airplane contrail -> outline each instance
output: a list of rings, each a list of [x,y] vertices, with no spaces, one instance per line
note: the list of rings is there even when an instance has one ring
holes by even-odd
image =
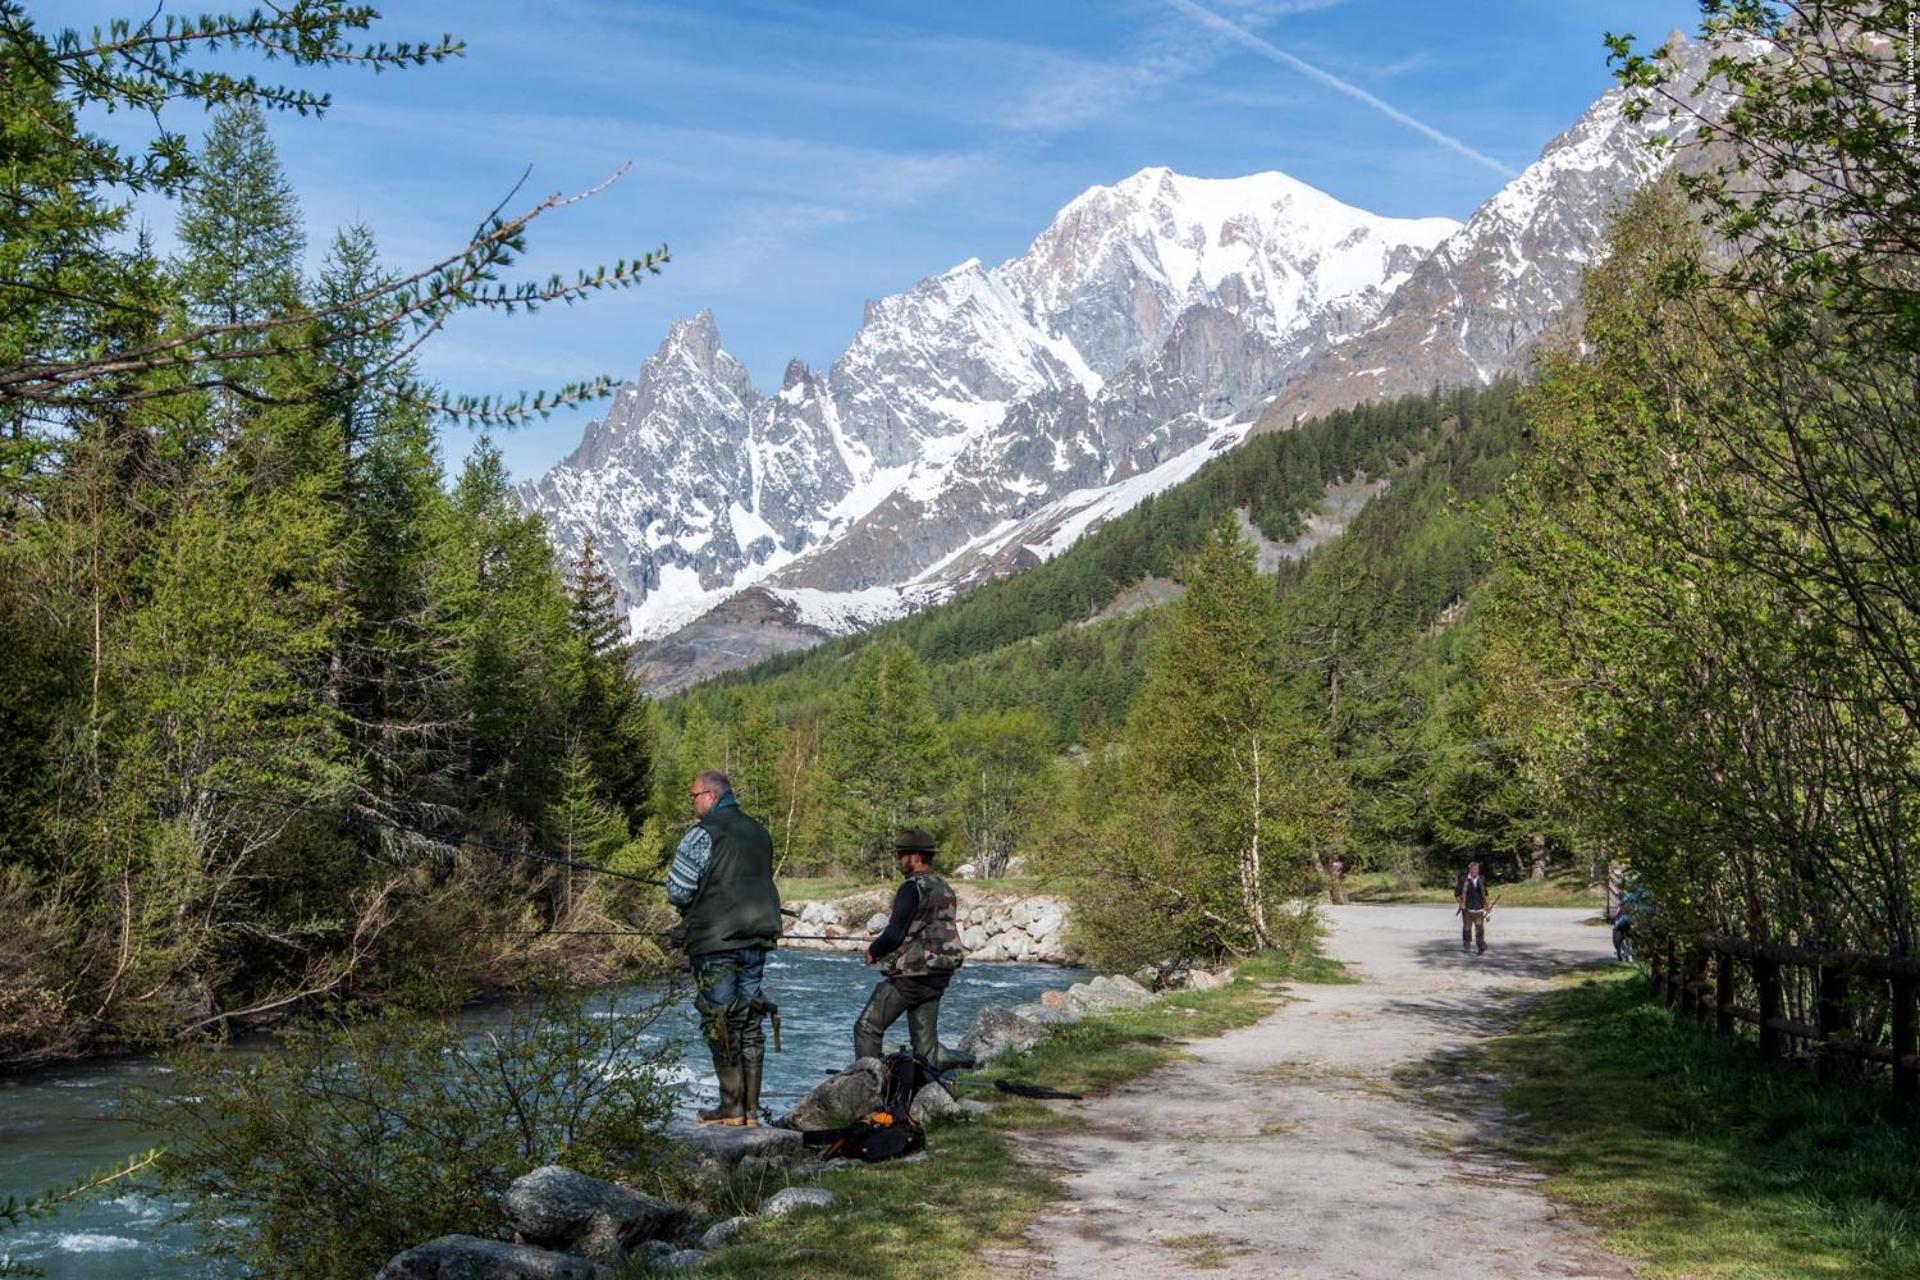
[[[1270,60],[1293,69],[1365,104],[1433,141],[1508,178],[1517,177],[1517,171],[1461,141],[1421,121],[1361,88],[1304,60],[1192,0],[1165,0],[1170,7],[1221,33]]]

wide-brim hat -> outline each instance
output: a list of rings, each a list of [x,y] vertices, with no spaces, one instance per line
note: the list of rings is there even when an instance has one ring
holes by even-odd
[[[919,829],[904,828],[897,831],[888,842],[888,850],[896,855],[904,853],[920,853],[932,857],[937,851],[937,845],[930,833]]]

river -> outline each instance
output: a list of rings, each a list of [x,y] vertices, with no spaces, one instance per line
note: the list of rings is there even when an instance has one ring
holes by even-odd
[[[0,1081],[0,1198],[37,1194],[152,1145],[154,1138],[115,1115],[122,1094],[132,1086],[164,1084],[165,1066],[150,1057],[104,1059]],[[193,1232],[173,1219],[176,1206],[149,1189],[128,1185],[101,1199],[76,1204],[0,1238],[0,1254],[42,1270],[50,1280],[129,1280],[136,1277],[200,1277],[218,1274],[192,1253]],[[782,1006],[784,1053],[768,1053],[765,1089],[777,1114],[796,1095],[851,1058],[851,1026],[875,978],[856,956],[781,950],[768,963],[767,992]],[[983,1004],[1029,1002],[1044,990],[1062,988],[1086,976],[1082,971],[1041,965],[983,964],[963,968],[942,1005],[942,1038],[953,1044]],[[688,1071],[684,1109],[703,1101],[697,1090],[710,1087],[710,1065],[689,1011],[682,1007],[666,1022],[663,1033],[683,1040]],[[618,992],[620,1001],[638,1006],[650,999],[650,988],[637,986]],[[905,1037],[904,1019],[889,1034],[889,1047]],[[272,1051],[257,1044],[234,1051]]]

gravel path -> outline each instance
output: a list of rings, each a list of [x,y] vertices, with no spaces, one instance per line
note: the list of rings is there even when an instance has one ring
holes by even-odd
[[[1002,1274],[1126,1279],[1187,1273],[1294,1280],[1631,1280],[1631,1270],[1593,1245],[1585,1228],[1564,1217],[1533,1187],[1537,1174],[1489,1150],[1488,1138],[1510,1138],[1490,1080],[1448,1069],[1448,1059],[1497,1026],[1556,969],[1610,957],[1607,934],[1584,910],[1503,908],[1491,923],[1487,956],[1464,956],[1449,908],[1357,906],[1331,909],[1330,954],[1350,965],[1359,985],[1298,985],[1290,1002],[1257,1025],[1190,1045],[1191,1058],[1071,1109],[1085,1118],[1086,1128],[1030,1137],[1031,1156],[1067,1170],[1069,1196],[1029,1231],[1026,1249],[993,1259]]]

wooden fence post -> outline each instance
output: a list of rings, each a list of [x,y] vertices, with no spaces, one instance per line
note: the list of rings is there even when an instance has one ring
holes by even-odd
[[[1733,957],[1723,951],[1715,954],[1715,987],[1714,998],[1716,1031],[1723,1036],[1733,1036],[1735,1024],[1733,1009],[1734,986]]]
[[[1781,1016],[1782,996],[1776,963],[1764,955],[1756,945],[1754,956],[1754,963],[1759,1009],[1759,1050],[1764,1059],[1774,1059],[1782,1056],[1781,1049],[1784,1036],[1773,1024]]]
[[[1897,976],[1892,979],[1891,1041],[1894,1058],[1893,1081],[1895,1097],[1905,1103],[1920,1102],[1920,1067],[1908,1067],[1905,1061],[1916,1053],[1916,1018],[1920,1011],[1916,1007],[1917,984],[1913,977]]]
[[[1845,968],[1837,964],[1821,964],[1817,971],[1817,1024],[1820,1035],[1820,1055],[1817,1067],[1818,1078],[1824,1083],[1839,1077],[1841,1053],[1838,1046],[1847,1036],[1846,1006],[1848,985],[1848,975]]]

